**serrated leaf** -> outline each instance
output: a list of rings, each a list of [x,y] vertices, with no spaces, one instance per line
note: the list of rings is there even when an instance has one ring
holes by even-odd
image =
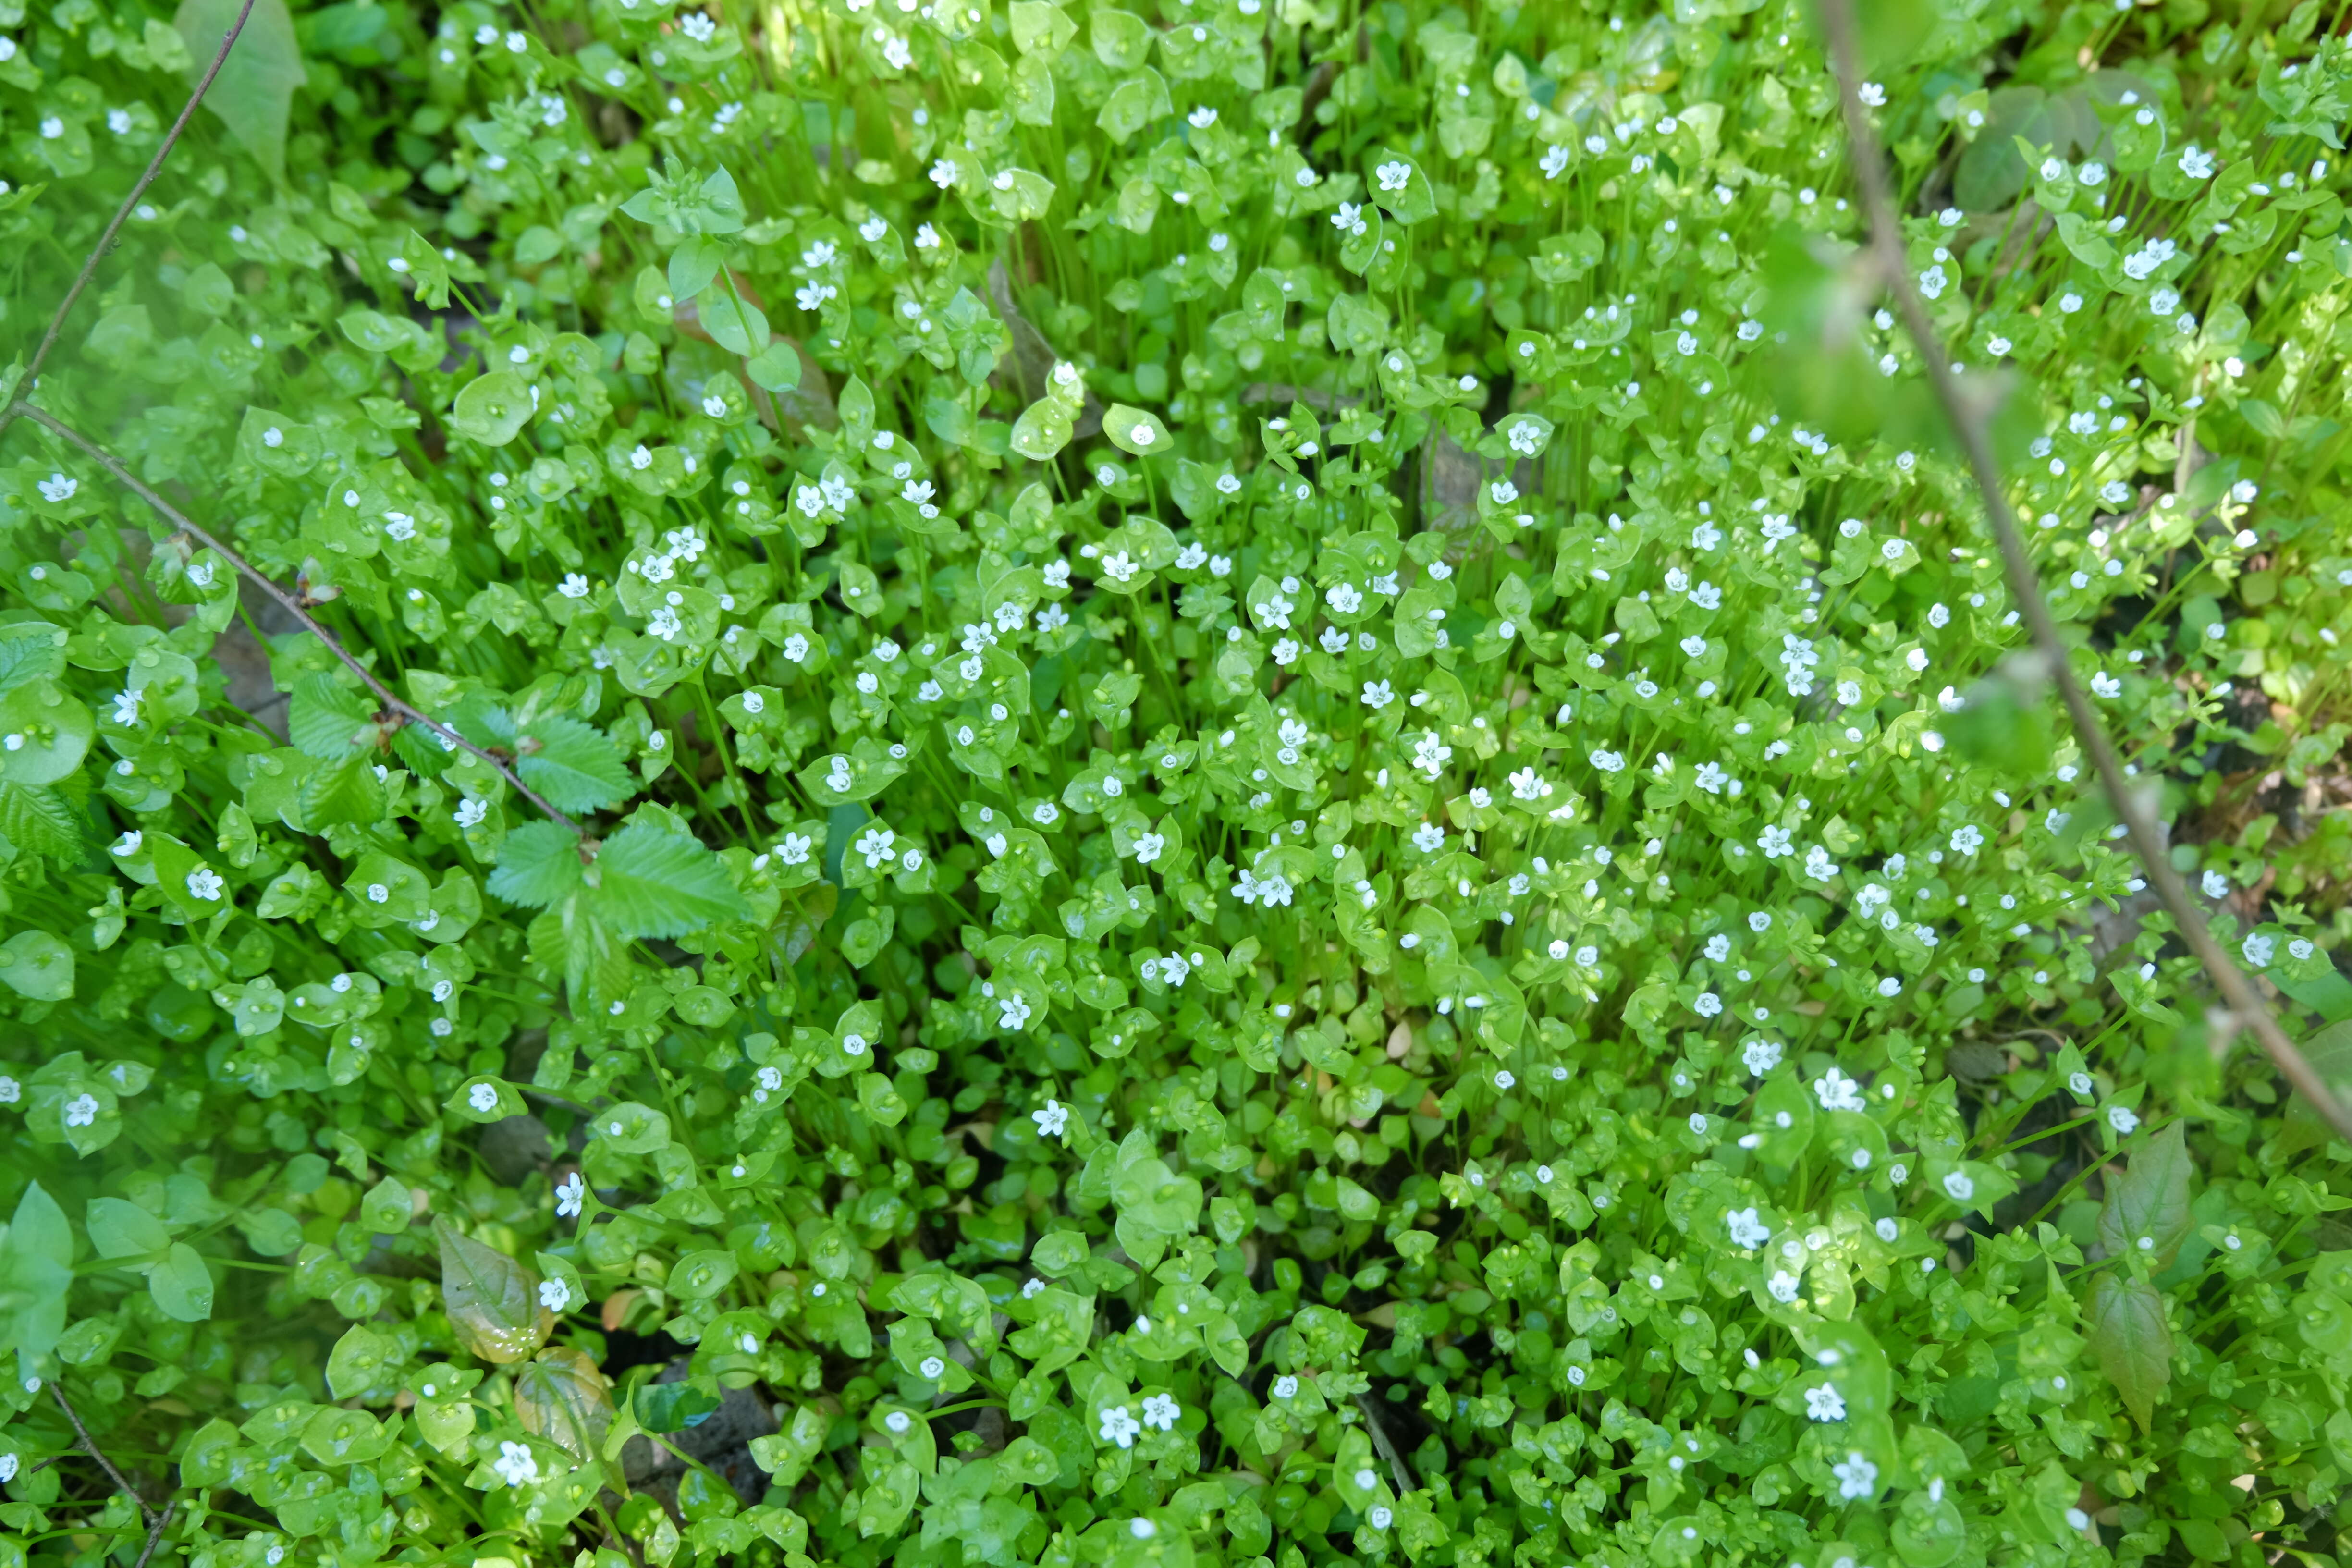
[[[289,740],[299,752],[322,760],[334,761],[352,756],[354,747],[373,740],[375,728],[373,710],[368,699],[321,673],[306,674],[295,682],[289,707]]]
[[[2157,1133],[2133,1156],[2121,1174],[2110,1178],[2097,1222],[2098,1241],[2112,1257],[2134,1250],[2150,1258],[2159,1271],[2172,1263],[2191,1226],[2189,1197],[2191,1163],[2185,1143],[2185,1123],[2176,1121]]]
[[[68,861],[79,858],[87,844],[81,819],[58,790],[50,787],[0,782],[0,835],[23,850]]]
[[[2149,1281],[2110,1271],[2099,1275],[2093,1283],[2086,1304],[2090,1344],[2102,1367],[2144,1432],[2149,1428],[2154,1404],[2168,1385],[2173,1339],[2165,1317],[2163,1296]]]
[[[63,676],[66,669],[65,647],[67,632],[44,621],[32,620],[0,625],[0,693],[5,693],[32,679],[44,677],[54,679]]]
[[[464,1235],[445,1217],[436,1217],[434,1227],[441,1262],[443,1303],[452,1327],[467,1350],[483,1360],[503,1364],[521,1361],[544,1342],[553,1325],[553,1317],[537,1300],[538,1279],[515,1259]]]
[[[517,738],[517,772],[524,783],[564,812],[581,812],[608,808],[628,796],[635,787],[622,751],[600,731],[578,720],[561,715],[544,715],[533,720]]]
[[[383,782],[376,776],[375,766],[367,752],[355,752],[334,765],[318,767],[303,779],[296,796],[304,827],[320,832],[340,824],[375,824],[382,819],[385,800]]]
[[[739,917],[745,910],[722,861],[691,835],[635,822],[603,842],[588,879],[595,891],[595,917],[615,932],[630,938],[678,936],[718,921]]]
[[[530,909],[549,909],[583,886],[583,865],[577,838],[553,822],[529,823],[507,835],[499,849],[499,859],[488,877],[487,889],[498,897]]]

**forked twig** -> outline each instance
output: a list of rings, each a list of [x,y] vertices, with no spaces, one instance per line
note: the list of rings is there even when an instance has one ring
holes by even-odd
[[[257,1],[247,0],[225,36],[219,48],[144,172],[126,196],[56,310],[52,320],[21,381],[28,388],[35,383],[68,316],[122,226],[162,168],[226,59]],[[20,411],[13,408],[0,413],[0,427]]]
[[[1880,148],[1857,91],[1860,79],[1853,0],[1822,0],[1854,168],[1884,283],[1895,296],[1944,415],[1961,442],[1999,546],[2008,581],[2077,733],[2162,905],[2235,1016],[2251,1028],[2281,1074],[2344,1139],[2352,1142],[2352,1111],[2348,1111],[2286,1035],[2246,978],[2221,948],[2173,869],[2152,813],[2128,788],[2112,743],[2076,680],[2002,489],[1982,412],[1967,402],[1907,269]]]
[[[218,552],[235,570],[263,590],[323,643],[335,658],[366,685],[386,711],[403,722],[420,725],[448,745],[482,760],[545,816],[576,836],[585,837],[576,823],[521,781],[513,767],[493,752],[473,743],[451,727],[430,717],[398,697],[349,652],[298,596],[289,593],[204,527],[186,517],[103,448],[45,410],[19,399],[5,412],[33,420],[76,447],[184,533]]]
[[[176,1500],[169,1501],[152,1526],[134,1568],[146,1568],[155,1551],[164,1531],[176,1513]]]
[[[160,1531],[160,1517],[138,1490],[97,1446],[61,1388],[53,1381],[49,1386],[55,1401],[68,1417],[77,1435],[82,1449],[101,1467],[120,1489],[136,1502],[143,1516]]]

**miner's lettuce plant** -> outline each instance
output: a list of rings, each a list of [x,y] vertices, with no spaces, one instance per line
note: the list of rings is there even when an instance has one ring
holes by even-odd
[[[1909,342],[1865,268],[1834,83],[1802,6],[1691,0],[1664,11],[1295,0],[710,0],[256,5],[226,68],[39,369],[35,345],[236,8],[0,1],[8,423],[0,437],[0,1564],[696,1563],[1869,1565],[2333,1563],[2352,1442],[2346,1150],[2218,1016],[2057,715]],[[2172,856],[2326,1074],[2347,1080],[2346,669],[2344,42],[2332,7],[1941,3],[1868,6],[1864,98],[1898,168],[1911,279],[1985,405],[2074,665],[2172,829]]]

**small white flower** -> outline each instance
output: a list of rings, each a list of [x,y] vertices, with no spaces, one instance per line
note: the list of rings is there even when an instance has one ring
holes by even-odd
[[[496,1110],[500,1100],[496,1085],[486,1082],[478,1082],[468,1089],[468,1104],[477,1114],[486,1114]]]
[[[68,1129],[92,1126],[100,1109],[100,1102],[91,1095],[86,1092],[65,1103],[63,1110],[64,1125]]]
[[[550,1312],[562,1313],[568,1309],[570,1295],[568,1284],[560,1279],[549,1279],[541,1282],[539,1288],[538,1296],[541,1305]]]
[[[191,896],[202,901],[218,901],[222,897],[225,887],[225,879],[209,868],[201,866],[187,875],[185,881],[186,889]]]
[[[2183,174],[2192,180],[2202,180],[2211,177],[2215,171],[2214,155],[2192,142],[2183,150],[2179,158],[2179,167]]]
[[[1961,1171],[1954,1171],[1944,1177],[1941,1184],[1948,1196],[1957,1202],[1968,1202],[1973,1199],[1975,1189],[1972,1178]]]
[[[37,482],[37,489],[45,500],[52,503],[61,503],[70,499],[77,493],[79,487],[77,479],[61,472],[53,472],[48,478]]]
[[[1049,1098],[1042,1109],[1032,1112],[1031,1117],[1041,1137],[1064,1137],[1068,1121],[1070,1109]]]
[[[1410,164],[1400,161],[1389,161],[1379,165],[1375,172],[1380,189],[1384,192],[1398,192],[1407,188],[1412,172]]]
[[[540,1472],[535,1458],[527,1445],[513,1441],[503,1441],[500,1447],[500,1456],[493,1464],[493,1469],[512,1488],[520,1488],[538,1479]]]
[[[1864,1109],[1865,1104],[1859,1082],[1846,1076],[1834,1066],[1812,1082],[1816,1097],[1823,1110],[1858,1111]]]
[[[1141,1426],[1125,1405],[1111,1407],[1101,1414],[1098,1433],[1099,1440],[1114,1443],[1122,1449],[1130,1448],[1137,1436],[1140,1434]]]
[[[1858,1451],[1851,1451],[1846,1460],[1832,1467],[1832,1472],[1840,1484],[1840,1498],[1846,1500],[1866,1500],[1875,1495],[1879,1472],[1876,1466]]]
[[[1145,1397],[1142,1407],[1142,1421],[1144,1426],[1164,1431],[1171,1430],[1174,1424],[1181,1415],[1180,1405],[1174,1398],[1166,1394],[1155,1394]]]
[[[1813,1421],[1822,1423],[1843,1421],[1848,1411],[1842,1395],[1832,1384],[1824,1383],[1803,1390],[1807,1415]]]
[[[2242,953],[2248,964],[2256,969],[2268,968],[2274,958],[2275,944],[2273,937],[2259,932],[2249,933],[2242,944]]]
[[[2106,1120],[2113,1130],[2118,1136],[2127,1136],[2137,1130],[2140,1123],[2140,1120],[2135,1111],[2129,1108],[2119,1105],[2111,1105],[2105,1111]]]
[[[1772,1233],[1769,1226],[1760,1219],[1758,1208],[1752,1205],[1745,1209],[1731,1211],[1727,1215],[1727,1223],[1733,1245],[1744,1248],[1761,1247],[1769,1240]]]
[[[558,1216],[564,1218],[574,1218],[581,1214],[585,1192],[584,1182],[581,1174],[575,1171],[567,1175],[564,1181],[555,1188]]]
[[[1792,1303],[1797,1298],[1800,1283],[1797,1277],[1784,1269],[1776,1269],[1767,1282],[1767,1290],[1776,1300],[1785,1304]]]

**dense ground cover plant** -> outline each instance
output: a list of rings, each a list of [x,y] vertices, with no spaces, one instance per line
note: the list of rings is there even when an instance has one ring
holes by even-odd
[[[233,1567],[443,1561],[1496,1564],[2330,1563],[2352,1439],[2344,1149],[2229,1038],[2045,703],[1970,491],[1920,394],[1916,356],[1862,274],[1834,84],[1798,10],[1721,0],[1642,10],[1163,0],[1155,14],[1042,1],[257,6],[203,119],[140,205],[34,388],[25,356],[234,8],[0,5],[12,399],[0,500],[0,816],[5,897],[0,1556]],[[2008,6],[1873,7],[1868,100],[1899,165],[1916,284],[2001,423],[2012,485],[2073,652],[2229,940],[2339,1079],[2344,879],[2345,375],[2341,16],[2318,5]],[[176,527],[56,426],[84,433],[204,532]],[[381,689],[239,573],[281,584]]]

